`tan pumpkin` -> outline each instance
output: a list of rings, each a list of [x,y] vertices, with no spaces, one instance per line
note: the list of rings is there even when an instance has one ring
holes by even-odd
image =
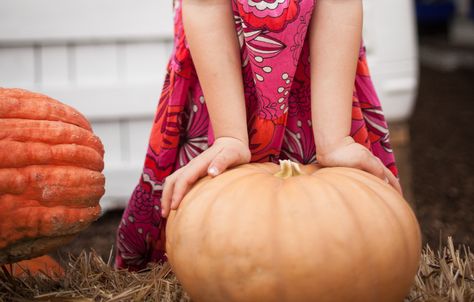
[[[0,88],[0,263],[11,263],[41,255],[56,247],[66,243],[98,217],[100,213],[99,200],[104,193],[103,158],[104,150],[100,139],[92,133],[91,127],[86,118],[74,109],[47,96],[18,89],[8,89]]]
[[[174,272],[194,301],[257,301],[380,302],[400,302],[408,292],[414,280],[421,254],[421,236],[418,222],[408,203],[390,186],[374,176],[360,170],[348,168],[320,168],[315,165],[302,166],[286,161],[280,166],[270,163],[244,165],[228,171],[213,179],[207,177],[199,181],[185,197],[177,211],[172,212],[167,223],[167,254]]]

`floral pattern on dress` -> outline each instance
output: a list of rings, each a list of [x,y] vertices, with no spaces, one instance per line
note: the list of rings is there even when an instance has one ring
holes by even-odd
[[[290,159],[304,164],[316,162],[317,149],[313,139],[312,126],[311,107],[309,42],[307,32],[313,12],[314,0],[232,0],[236,33],[239,38],[250,150],[252,162],[276,162],[280,159]],[[166,261],[165,240],[166,220],[160,216],[163,184],[167,176],[186,164],[213,144],[214,138],[206,106],[205,97],[201,88],[187,43],[182,23],[181,0],[176,0],[174,11],[174,48],[170,58],[150,137],[142,174],[125,210],[117,232],[116,267],[134,270],[145,268],[148,262]],[[371,80],[366,58],[365,48],[361,42],[352,100],[352,124],[350,133],[355,141],[365,146],[376,156],[397,176],[398,172],[390,143],[389,133],[380,103]]]
[[[274,32],[278,32],[284,29],[288,23],[292,23],[298,15],[299,5],[297,0],[236,0],[235,2],[237,10],[239,14],[251,29],[262,29]]]

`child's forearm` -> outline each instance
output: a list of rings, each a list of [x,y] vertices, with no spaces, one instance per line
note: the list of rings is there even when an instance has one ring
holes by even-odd
[[[362,30],[362,0],[317,0],[310,30],[311,85],[311,97],[313,128],[318,153],[325,153],[330,147],[339,143],[342,139],[350,134],[352,110],[352,98]]]
[[[183,0],[183,24],[193,60],[205,98],[215,138],[227,136],[236,138],[248,145],[248,138],[244,95],[239,45],[232,14],[231,1],[227,0]]]

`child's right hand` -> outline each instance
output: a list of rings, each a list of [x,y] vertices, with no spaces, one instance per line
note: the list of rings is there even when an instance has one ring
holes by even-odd
[[[196,181],[207,174],[214,177],[220,174],[229,168],[242,164],[249,163],[251,158],[251,153],[247,144],[237,138],[229,137],[220,137],[215,140],[214,144],[202,153],[190,161],[190,162],[167,177],[164,185],[161,203],[162,210],[161,212],[163,217],[167,217],[170,211],[178,208],[179,204],[185,195]]]

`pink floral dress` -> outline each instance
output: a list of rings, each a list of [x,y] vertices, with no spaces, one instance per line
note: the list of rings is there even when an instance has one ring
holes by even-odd
[[[307,33],[315,0],[232,0],[235,26],[240,44],[243,78],[248,121],[249,144],[253,162],[276,162],[280,159],[289,159],[302,163],[315,163],[317,150],[313,140],[311,119],[309,46]],[[161,206],[160,199],[165,178],[177,169],[186,164],[214,142],[205,100],[191,57],[183,29],[181,10],[181,0],[176,0],[174,11],[175,38],[173,51],[168,64],[166,77],[157,109],[146,155],[143,172],[128,204],[117,232],[117,243],[116,266],[135,270],[143,268],[150,262],[165,260],[165,221],[160,215]],[[352,125],[351,134],[356,141],[368,148],[397,176],[397,171],[389,139],[389,134],[382,110],[371,80],[366,60],[365,49],[361,43],[353,95]]]

